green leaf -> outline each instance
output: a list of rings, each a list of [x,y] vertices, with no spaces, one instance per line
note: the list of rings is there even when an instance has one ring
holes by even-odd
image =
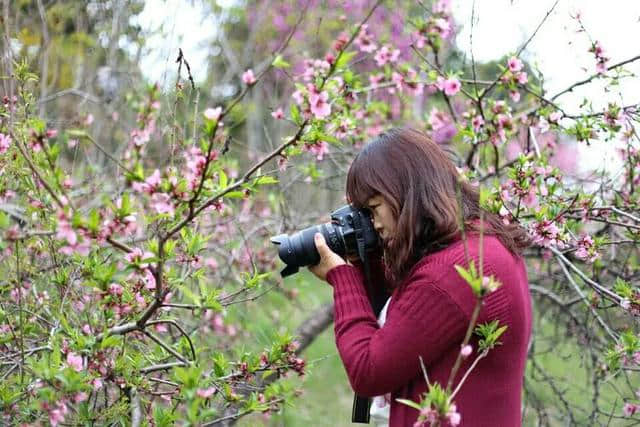
[[[177,416],[172,413],[172,408],[164,408],[158,405],[154,405],[154,412],[153,416],[156,427],[167,427],[174,426]]]
[[[337,60],[335,65],[335,69],[338,70],[346,67],[349,62],[357,53],[357,51],[352,51],[350,52],[342,52],[342,53]]]
[[[9,227],[10,223],[9,216],[3,212],[0,212],[0,228],[4,229],[5,228]]]
[[[302,120],[299,109],[295,103],[292,103],[290,109],[291,118],[294,122],[296,124],[300,125],[302,122]]]
[[[232,191],[227,193],[223,196],[226,198],[242,198],[244,197],[244,193],[241,191]]]
[[[70,129],[66,131],[67,135],[73,138],[84,138],[88,137],[88,133],[85,130],[81,129]]]
[[[407,399],[396,399],[396,401],[403,404],[411,407],[418,410],[419,411],[423,408],[417,403]]]
[[[286,61],[283,59],[282,55],[277,55],[275,59],[273,60],[272,65],[273,67],[282,69],[283,68],[289,68],[290,64]]]
[[[98,210],[94,208],[90,211],[89,215],[89,219],[87,223],[88,228],[92,231],[97,232],[99,231],[100,219],[99,215]]]
[[[228,178],[224,171],[220,169],[219,174],[219,183],[220,189],[225,189],[227,186],[228,182]]]
[[[257,177],[254,181],[254,185],[262,185],[273,184],[278,183],[278,181],[275,177],[268,175],[262,175],[264,176]]]
[[[118,335],[111,335],[104,338],[100,344],[100,349],[103,349],[109,347],[113,347],[118,346],[122,339],[122,337]]]
[[[342,145],[341,141],[336,138],[336,137],[320,132],[316,135],[319,140],[322,140],[335,145]]]

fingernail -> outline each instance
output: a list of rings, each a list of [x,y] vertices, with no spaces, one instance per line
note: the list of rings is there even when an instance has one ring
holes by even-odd
[[[321,237],[320,233],[316,233],[314,236],[315,241],[316,240],[319,240]]]

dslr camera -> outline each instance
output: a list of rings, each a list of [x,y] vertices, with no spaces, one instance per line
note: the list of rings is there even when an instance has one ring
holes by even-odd
[[[278,245],[279,256],[286,266],[281,272],[281,276],[285,277],[297,273],[300,267],[317,264],[321,259],[315,245],[314,238],[315,233],[322,233],[330,249],[342,257],[357,255],[363,264],[367,265],[367,254],[377,249],[380,245],[379,237],[373,226],[370,212],[365,209],[357,209],[348,204],[331,213],[331,222],[306,228],[291,235],[281,234],[271,238],[271,242]]]

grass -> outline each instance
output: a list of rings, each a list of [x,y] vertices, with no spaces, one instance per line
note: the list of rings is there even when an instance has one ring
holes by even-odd
[[[265,419],[260,413],[245,417],[238,422],[239,426],[245,427],[258,425],[271,426],[337,426],[350,425],[352,399],[353,395],[335,344],[332,326],[329,326],[305,351],[303,356],[307,363],[306,375],[299,379],[292,379],[302,391],[302,395],[293,400],[281,412]],[[330,286],[319,281],[306,270],[285,279],[284,289],[296,289],[300,292],[293,301],[281,292],[271,292],[263,298],[234,309],[230,315],[242,320],[251,336],[257,349],[266,347],[275,333],[293,332],[313,311],[324,303],[332,300],[332,290]],[[274,323],[279,325],[277,332],[272,329]]]

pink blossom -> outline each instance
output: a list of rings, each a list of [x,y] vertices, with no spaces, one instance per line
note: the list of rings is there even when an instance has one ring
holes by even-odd
[[[596,250],[593,239],[588,235],[583,235],[577,242],[578,247],[574,255],[588,263],[592,263],[601,256]]]
[[[629,417],[633,415],[640,409],[640,405],[637,405],[632,403],[626,402],[623,408],[623,412],[626,417]]]
[[[328,116],[331,112],[331,105],[327,102],[328,98],[328,94],[325,90],[320,93],[312,92],[309,96],[310,107],[311,111],[317,119],[322,119]]]
[[[456,94],[460,91],[461,87],[461,83],[460,82],[457,78],[453,77],[446,79],[444,82],[443,88],[444,92],[447,96],[452,96]]]
[[[513,55],[507,62],[507,63],[509,70],[513,73],[519,72],[523,68],[523,64],[521,60]]]
[[[282,108],[278,108],[278,109],[272,112],[271,114],[274,119],[282,119],[284,118],[284,114]]]
[[[392,49],[386,45],[381,47],[375,55],[374,58],[376,62],[379,67],[383,66],[388,63],[395,63],[398,58],[400,53],[399,49]]]
[[[69,244],[73,246],[77,243],[77,235],[73,229],[70,222],[65,219],[60,219],[58,223],[56,239],[61,240],[66,240]]]
[[[415,38],[415,39],[414,43],[416,47],[416,48],[421,49],[427,44],[428,40],[423,34],[418,31],[417,31],[413,34]]]
[[[144,271],[143,280],[142,278],[145,288],[145,289],[152,290],[156,288],[156,282],[155,277],[151,271],[147,268],[145,268]]]
[[[471,345],[468,344],[463,347],[462,348],[460,352],[461,356],[464,358],[468,357],[472,352],[473,350]]]
[[[540,134],[543,134],[549,131],[550,127],[550,125],[548,121],[543,117],[541,117],[538,122],[537,126],[540,132]]]
[[[631,305],[631,301],[627,298],[623,298],[620,302],[620,307],[624,309],[625,310],[629,310]]]
[[[513,102],[518,103],[521,97],[520,91],[519,93],[517,90],[510,90],[509,93],[509,95]]]
[[[108,288],[108,291],[111,295],[116,296],[121,296],[123,293],[123,287],[117,283],[111,283]]]
[[[72,245],[71,244],[66,246],[61,247],[59,251],[65,255],[69,256],[76,253],[82,256],[87,256],[89,253],[91,248],[90,241],[86,239],[78,242]]]
[[[562,113],[559,111],[555,111],[549,115],[549,121],[553,123],[557,123],[562,117]]]
[[[63,182],[63,187],[68,190],[69,188],[70,190],[73,185],[73,182],[71,178],[70,177],[66,177]]]
[[[448,39],[452,32],[452,27],[450,21],[443,18],[439,18],[434,21],[433,30],[443,39]]]
[[[559,246],[564,247],[564,243],[558,239],[560,230],[558,228],[554,223],[548,220],[542,220],[534,225],[530,232],[533,238],[533,243],[537,244],[544,247],[548,247],[554,244]]]
[[[140,147],[147,143],[150,139],[151,134],[150,130],[145,128],[146,129],[139,130],[141,129],[134,129],[131,133],[130,135],[132,139],[133,144],[138,147]]]
[[[279,156],[277,160],[277,163],[279,171],[281,171],[281,172],[286,170],[287,166],[288,159],[284,156]]]
[[[313,80],[318,73],[321,75],[325,74],[330,68],[331,66],[329,62],[324,60],[316,59],[315,61],[307,58],[304,62],[306,68],[303,73],[303,80],[308,82]]]
[[[457,412],[457,409],[455,404],[451,404],[449,410],[446,415],[446,417],[451,426],[455,427],[459,425],[461,421],[461,417],[460,413]]]
[[[233,325],[227,325],[226,329],[226,333],[230,336],[232,337],[236,335],[237,333],[237,328]]]
[[[604,56],[604,51],[599,41],[595,41],[592,46],[589,50],[590,52],[594,53],[596,60],[596,72],[599,74],[604,74],[607,70],[607,62],[610,59]]]
[[[152,175],[148,177],[145,181],[146,185],[147,184],[152,188],[157,188],[159,185],[161,181],[161,177],[159,169],[155,169]]]
[[[95,391],[99,390],[103,385],[102,381],[100,378],[96,378],[91,381],[91,384],[94,391]]]
[[[4,154],[8,149],[11,143],[11,136],[0,133],[0,154]]]
[[[482,288],[488,292],[490,293],[496,290],[500,287],[501,283],[497,280],[491,276],[484,276],[482,282]]]
[[[606,63],[604,62],[600,62],[600,61],[596,63],[596,73],[601,74],[602,74],[606,73],[607,69]]]
[[[76,139],[72,139],[72,138],[68,140],[67,143],[68,148],[73,148],[78,144],[78,140]]]
[[[83,124],[86,126],[90,126],[94,121],[94,116],[90,113],[86,115],[83,121]]]
[[[46,138],[53,138],[57,137],[58,133],[58,130],[56,129],[47,129],[45,133]]]
[[[66,361],[68,366],[72,368],[76,371],[78,372],[82,371],[83,367],[83,361],[82,357],[70,351],[67,355]]]
[[[364,24],[361,28],[360,32],[358,36],[354,41],[361,51],[369,53],[374,51],[377,47],[373,40],[373,35],[368,30],[368,25]]]
[[[73,398],[74,403],[79,403],[84,401],[87,400],[88,396],[89,395],[85,392],[79,392],[75,394]]]
[[[212,258],[207,258],[205,261],[205,265],[214,271],[218,268],[218,264],[216,260],[217,259],[210,257]]]
[[[432,129],[437,130],[449,123],[449,120],[446,114],[434,107],[430,111],[428,122]]]
[[[395,71],[393,72],[392,73],[392,82],[395,83],[396,87],[394,89],[393,87],[389,88],[389,92],[391,93],[395,93],[395,89],[396,89],[401,92],[403,87],[404,79],[403,75]]]
[[[224,320],[221,314],[216,314],[213,318],[211,323],[213,327],[216,332],[222,332],[224,329]]]
[[[438,0],[433,4],[432,9],[433,13],[439,13],[446,14],[450,13],[451,9],[451,0]]]
[[[211,397],[214,393],[215,395],[216,389],[213,387],[209,387],[211,388],[203,389],[198,389],[196,393],[197,395],[198,396],[205,399]]]
[[[528,83],[528,76],[526,72],[519,72],[517,76],[517,81],[518,83],[523,85]]]
[[[407,81],[405,81],[405,85],[408,87],[409,91],[412,95],[417,96],[422,94],[424,89],[424,83],[416,83],[415,80],[419,74],[412,68],[407,68]]]
[[[383,73],[378,73],[376,74],[370,74],[369,77],[370,84],[373,88],[377,88],[379,83],[384,80],[384,76],[385,77]]]
[[[304,101],[304,96],[300,90],[297,90],[292,93],[292,96],[298,105],[302,105]]]
[[[472,120],[472,126],[475,132],[478,132],[482,126],[484,126],[485,123],[483,118],[479,115],[476,115]]]
[[[438,420],[439,416],[438,417],[438,412],[430,407],[425,407],[420,410],[420,416],[424,418],[424,421],[430,424],[430,425],[434,423]],[[421,425],[423,424],[418,424]]]
[[[91,329],[89,325],[88,324],[84,324],[86,325],[83,325],[82,330],[84,334],[89,335],[91,334]]]
[[[222,107],[218,107],[214,108],[208,108],[203,112],[205,119],[213,121],[218,120],[222,112]]]
[[[171,197],[165,193],[156,193],[152,195],[152,200],[151,207],[159,214],[167,214],[172,217],[175,213],[175,207],[171,201]]]
[[[314,144],[305,145],[305,149],[314,154],[317,160],[319,161],[323,160],[325,154],[329,153],[329,144],[325,141],[320,141]]]
[[[69,412],[65,402],[58,402],[54,409],[50,409],[48,414],[50,423],[52,427],[56,427],[60,423],[64,421],[65,415]]]
[[[532,208],[536,206],[537,204],[537,196],[534,188],[532,186],[529,191],[522,200],[526,207]]]
[[[256,83],[256,79],[252,70],[253,69],[248,69],[243,73],[242,78],[243,82],[248,85],[252,85]]]
[[[141,262],[145,260],[154,257],[153,253],[147,251],[143,252],[142,249],[135,247],[131,252],[126,254],[124,257],[126,261],[132,264],[138,263],[140,268],[144,269],[148,267],[148,263]]]

